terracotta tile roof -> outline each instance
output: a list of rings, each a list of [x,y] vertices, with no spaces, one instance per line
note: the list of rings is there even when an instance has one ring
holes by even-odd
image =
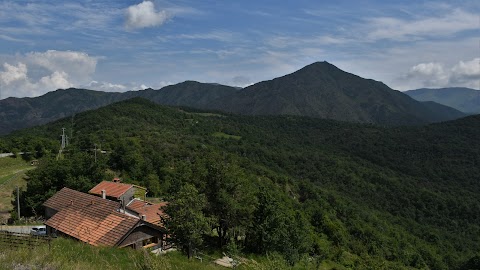
[[[109,211],[113,211],[117,210],[120,206],[119,202],[108,200],[103,199],[99,197],[91,195],[85,193],[70,189],[65,187],[59,191],[55,194],[42,205],[51,208],[57,211],[60,211],[66,208],[82,209],[93,202],[96,204],[101,204],[104,209]]]
[[[65,234],[69,235],[82,241],[94,245],[102,245],[113,246],[141,220],[130,216],[117,212],[120,206],[120,203],[77,191],[67,188],[63,188],[44,203],[44,206],[52,208],[58,211],[55,215],[45,222],[45,224]]]
[[[135,209],[141,208],[145,206],[152,205],[152,203],[146,202],[142,200],[138,199],[133,199],[126,205],[126,209],[127,208],[131,210],[135,211]]]
[[[114,246],[118,244],[122,238],[138,224],[142,221],[141,220],[113,211],[104,210],[101,204],[94,205],[89,205],[82,209],[66,208],[56,214],[51,218],[45,222],[45,224],[61,232],[79,240],[95,246]]]
[[[158,225],[162,225],[161,220],[161,216],[165,215],[165,214],[161,208],[162,207],[168,204],[166,203],[168,202],[163,202],[154,204],[140,200],[136,199],[133,199],[126,207],[126,208],[138,214],[139,218],[143,215],[147,216],[146,217],[146,221],[153,224]]]
[[[133,188],[133,186],[134,185],[121,183],[117,182],[103,181],[89,191],[90,194],[100,195],[101,197],[101,191],[105,189],[107,197],[113,197],[118,199],[120,197],[131,188]]]

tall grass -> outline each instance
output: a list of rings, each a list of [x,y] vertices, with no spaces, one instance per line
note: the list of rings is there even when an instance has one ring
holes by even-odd
[[[11,203],[12,198],[12,193],[17,186],[23,187],[26,183],[24,179],[25,171],[35,168],[28,163],[20,158],[13,158],[7,157],[5,158],[0,158],[0,212],[4,212],[6,213],[13,209],[13,205]],[[5,219],[0,221],[5,221],[8,219],[9,215],[2,218]]]
[[[144,270],[162,269],[171,270],[176,269],[180,270],[185,269],[223,269],[216,266],[210,262],[195,260],[189,260],[184,256],[177,252],[172,252],[166,255],[160,256],[156,256],[143,250],[139,251],[126,248],[121,249],[108,247],[95,247],[69,239],[58,238],[53,240],[49,248],[48,244],[34,248],[10,249],[0,248],[0,269],[23,269],[54,270],[95,270],[99,269],[104,270],[117,270],[126,269],[131,270],[135,269]]]
[[[202,256],[203,260],[194,259],[190,260],[184,255],[179,252],[171,252],[164,255],[157,256],[143,250],[135,250],[127,248],[95,247],[74,240],[62,238],[58,238],[51,241],[50,245],[46,244],[35,248],[27,248],[13,249],[0,246],[0,269],[58,270],[120,270],[124,269],[133,270],[188,270],[192,269],[199,270],[203,270],[228,269],[213,264],[213,257],[207,256]],[[242,270],[268,270],[272,269],[285,270],[289,269],[293,270],[308,269],[344,269],[335,264],[328,265],[324,262],[320,264],[310,260],[303,260],[296,265],[292,267],[279,255],[272,254],[267,256],[256,256],[252,259],[245,259],[237,269]]]

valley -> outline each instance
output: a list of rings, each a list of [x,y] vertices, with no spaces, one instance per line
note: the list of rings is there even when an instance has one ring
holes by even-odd
[[[247,254],[280,253],[291,264],[302,263],[304,255],[319,256],[322,261],[346,267],[386,264],[393,268],[426,267],[438,269],[457,268],[475,256],[479,241],[479,186],[480,142],[478,137],[479,117],[472,116],[452,121],[423,126],[401,127],[387,127],[295,116],[247,116],[213,113],[191,109],[160,106],[143,99],[135,98],[90,111],[46,125],[15,132],[0,141],[6,150],[14,145],[20,150],[39,149],[43,160],[38,169],[30,172],[23,198],[32,198],[22,211],[26,214],[41,213],[41,204],[52,192],[65,186],[79,190],[87,190],[99,181],[110,178],[111,171],[127,182],[148,187],[150,195],[173,201],[185,185],[194,187],[200,195],[207,197],[203,215],[214,220],[213,230],[225,216],[230,218],[223,240],[209,239],[207,231],[203,248],[215,247],[225,250],[229,239],[234,231],[243,231],[244,240],[235,243]],[[59,147],[58,134],[63,126],[72,131],[71,144],[63,159],[56,161],[51,154]],[[273,238],[260,245],[256,238],[260,227]],[[101,144],[107,155],[97,155],[97,163],[92,152],[94,144]],[[288,234],[292,249],[284,249],[284,236]],[[277,223],[268,223],[268,217],[278,219]]]

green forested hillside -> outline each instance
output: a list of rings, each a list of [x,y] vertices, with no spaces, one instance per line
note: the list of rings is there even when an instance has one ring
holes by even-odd
[[[141,97],[155,102],[159,104],[167,105],[186,106],[198,108],[208,108],[209,103],[216,99],[229,95],[237,91],[236,88],[228,86],[190,81],[168,86],[158,90],[150,89],[120,93],[116,92],[106,92],[73,88],[56,90],[39,97],[29,98],[8,98],[0,101],[0,135],[4,135],[14,130],[30,127],[51,122],[81,112],[94,109],[127,99],[137,97]]]
[[[213,246],[230,251],[240,247],[243,254],[261,254],[280,253],[291,265],[305,260],[334,266],[361,269],[401,269],[416,268],[439,269],[465,269],[476,265],[480,245],[480,116],[473,116],[453,121],[418,127],[403,127],[389,128],[302,117],[275,117],[239,116],[201,112],[189,109],[163,107],[141,99],[133,99],[88,112],[44,126],[16,132],[0,140],[0,148],[33,151],[42,158],[39,169],[29,172],[28,188],[22,192],[23,213],[41,214],[41,202],[64,185],[84,191],[115,172],[126,181],[148,186],[151,194],[176,203],[179,195],[194,194],[206,198],[200,209],[214,232],[205,232],[200,248]],[[58,162],[50,157],[59,145],[58,136],[63,126],[72,132],[71,144]],[[97,163],[94,162],[93,144],[108,152],[104,154],[97,153]]]

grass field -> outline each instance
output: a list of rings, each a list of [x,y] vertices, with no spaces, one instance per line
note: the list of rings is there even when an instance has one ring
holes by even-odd
[[[156,256],[143,250],[138,251],[127,248],[94,247],[83,243],[68,239],[57,238],[52,241],[50,247],[46,244],[42,246],[30,249],[8,249],[0,250],[0,269],[46,269],[53,270],[60,269],[65,270],[72,269],[101,269],[103,270],[114,269],[196,269],[203,270],[226,269],[215,265],[210,261],[205,260],[201,261],[196,259],[188,260],[185,256],[178,252],[173,252],[160,256]]]
[[[106,270],[113,269],[117,270],[126,269],[146,269],[178,270],[189,269],[206,270],[229,269],[213,264],[214,258],[206,255],[201,256],[202,260],[194,258],[189,260],[186,256],[177,251],[171,252],[164,255],[156,256],[144,250],[135,250],[127,248],[94,247],[87,244],[70,239],[57,238],[52,240],[50,246],[47,244],[29,249],[0,249],[0,269],[10,269],[69,270],[77,269],[82,270],[99,269]],[[322,262],[321,264],[316,264],[310,260],[305,260],[294,266],[288,266],[285,262],[282,257],[274,255],[257,256],[253,259],[245,259],[244,263],[239,265],[237,269],[253,270],[288,269],[296,270],[305,269],[317,269],[321,270],[332,269],[346,269],[333,263]]]
[[[222,132],[216,132],[211,135],[218,138],[232,139],[236,140],[240,140],[242,137],[240,136],[227,134]]]
[[[0,158],[0,222],[4,221],[4,219],[8,218],[8,212],[14,208],[11,203],[12,197],[12,193],[17,186],[21,187],[25,186],[26,183],[24,179],[25,172],[35,167],[29,165],[31,164],[25,161],[20,158],[13,158],[7,157],[5,158]]]
[[[206,117],[227,117],[224,115],[216,113],[202,112],[189,112],[179,109],[179,111],[189,115],[196,115]]]

